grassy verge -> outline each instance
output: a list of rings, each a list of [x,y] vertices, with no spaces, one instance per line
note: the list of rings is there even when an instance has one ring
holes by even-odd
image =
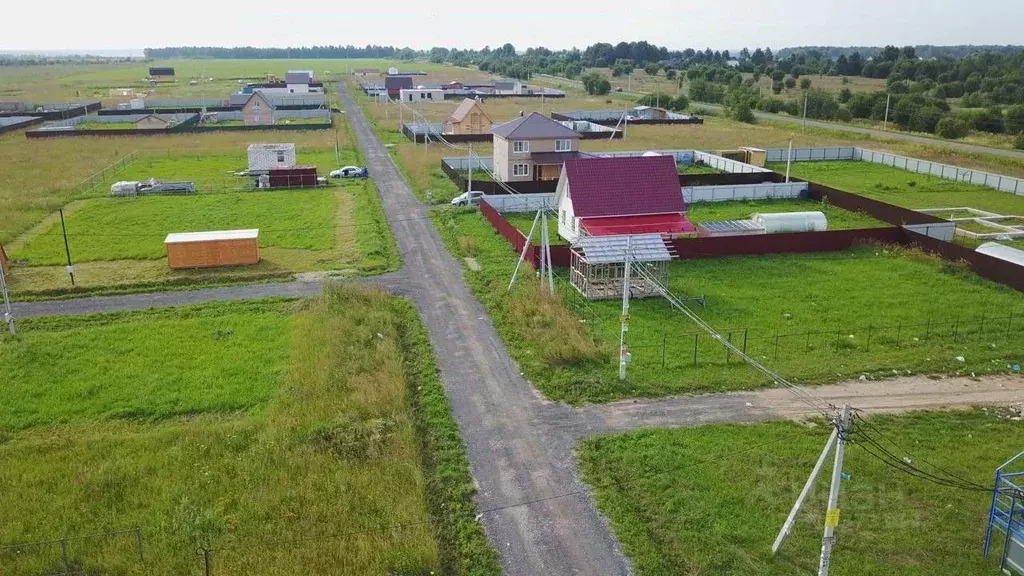
[[[178,574],[203,571],[197,547],[213,548],[213,573],[293,574],[296,566],[315,573],[374,574],[497,574],[500,570],[479,526],[464,449],[449,411],[426,336],[410,304],[371,290],[336,286],[321,297],[294,302],[212,304],[181,309],[67,319],[25,320],[19,338],[0,338],[4,364],[16,366],[22,379],[36,383],[36,390],[15,396],[19,410],[3,424],[0,458],[7,464],[0,472],[7,503],[0,511],[0,542],[40,540],[142,526],[146,560],[138,560],[133,536],[74,541],[69,554],[74,567],[87,573]],[[0,552],[0,562],[10,574],[52,573],[62,564],[59,546]],[[57,370],[76,374],[76,387],[46,375]]]
[[[578,448],[585,480],[594,488],[600,510],[610,518],[614,530],[640,576],[677,574],[782,576],[813,573],[817,567],[828,482],[827,472],[815,487],[787,543],[778,556],[770,556],[772,542],[824,444],[828,431],[822,426],[808,428],[788,421],[752,426],[719,426],[682,430],[655,430],[589,440]],[[860,449],[856,442],[847,449],[841,506],[842,514],[832,561],[833,573],[849,576],[922,574],[949,575],[996,573],[997,558],[984,559],[979,552],[984,538],[990,494],[945,488],[896,472]],[[904,446],[910,446],[914,456],[986,485],[990,482],[993,469],[1019,450],[1016,434],[1019,424],[991,411],[963,413],[921,413],[900,417],[876,416],[871,421]],[[976,546],[973,553],[964,553],[964,546]]]
[[[702,259],[672,262],[668,286],[677,295],[708,296],[708,308],[695,308],[698,314],[751,354],[794,380],[805,383],[829,383],[857,377],[878,378],[900,373],[957,374],[1000,372],[1021,361],[1019,332],[1011,328],[1024,322],[1024,298],[1016,291],[985,280],[964,269],[912,250],[890,247],[864,247],[844,252]],[[482,270],[464,270],[466,279],[495,322],[496,327],[531,382],[552,398],[574,403],[630,397],[756,388],[767,383],[660,299],[635,300],[631,306],[631,323],[627,340],[633,359],[626,382],[617,380],[617,353],[620,306],[618,301],[584,302],[565,281],[565,270],[559,272],[560,298],[539,297],[531,274],[521,275],[525,283],[510,294],[505,292],[517,258],[509,246],[477,212],[444,210],[434,212],[435,224],[455,257],[474,256]]]

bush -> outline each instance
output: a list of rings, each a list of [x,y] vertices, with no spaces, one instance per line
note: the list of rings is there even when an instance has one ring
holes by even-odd
[[[850,101],[852,97],[852,91],[848,88],[842,88],[838,94],[838,101],[844,104]]]
[[[779,81],[773,81],[772,86],[772,90],[774,94],[780,94],[783,89],[784,85],[783,82]]]
[[[588,94],[593,95],[604,95],[609,93],[611,89],[611,85],[609,81],[601,75],[596,73],[590,73],[581,77],[581,81]]]
[[[677,111],[683,111],[689,107],[689,99],[683,94],[679,94],[676,98],[672,99],[668,106],[670,110]]]
[[[948,115],[940,119],[936,127],[935,132],[939,137],[950,139],[957,139],[962,138],[968,134],[970,127],[964,119],[957,117]]]
[[[972,124],[974,129],[985,132],[998,134],[1004,132],[1006,128],[1001,108],[994,107],[979,111],[973,113]]]
[[[713,103],[720,103],[724,102],[725,96],[725,87],[700,79],[691,82],[689,89],[689,98],[695,101]]]
[[[812,84],[812,82],[810,78],[806,77],[800,79],[799,84],[800,88],[804,90],[806,90],[810,88]]]
[[[1005,128],[1007,132],[1011,134],[1019,134],[1024,132],[1024,104],[1012,106],[1006,110]]]
[[[784,79],[784,84],[787,89],[791,89],[795,87],[797,83],[796,79],[792,77],[788,77]]]
[[[1013,143],[1014,148],[1020,150],[1024,150],[1024,132],[1016,136]]]
[[[849,109],[844,106],[840,106],[837,110],[835,115],[835,119],[844,122],[849,122],[853,120],[853,116]]]
[[[673,69],[670,69],[666,71],[666,78],[670,80],[674,80],[677,76],[677,71]]]
[[[740,122],[749,123],[756,123],[756,118],[746,100],[742,100],[735,103],[730,109],[730,113],[732,118]]]
[[[910,128],[915,131],[930,133],[934,133],[937,125],[943,114],[937,107],[930,105],[926,105],[917,108],[911,117]]]

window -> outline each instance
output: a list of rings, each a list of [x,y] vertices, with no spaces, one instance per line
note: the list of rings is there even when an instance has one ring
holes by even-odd
[[[259,123],[260,121],[260,116],[258,113],[254,115],[253,119],[254,123]]]
[[[571,151],[571,140],[567,139],[560,139],[555,141],[555,152],[564,152]]]
[[[513,176],[519,177],[528,176],[530,175],[530,165],[525,163],[518,163],[513,165]]]
[[[285,156],[284,151],[277,151],[277,162],[280,163],[284,163],[285,161]]]
[[[426,93],[427,99],[432,99],[433,93]]]
[[[513,141],[513,153],[528,153],[530,148],[528,141]]]
[[[258,99],[254,100],[254,106],[255,108],[259,108],[260,106],[260,101],[261,100]]]

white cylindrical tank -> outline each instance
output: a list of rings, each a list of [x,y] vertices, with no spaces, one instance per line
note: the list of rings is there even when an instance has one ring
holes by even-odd
[[[986,242],[978,247],[975,251],[1006,261],[1014,263],[1024,267],[1024,250],[1022,250],[994,242]]]
[[[754,214],[751,219],[763,226],[767,234],[793,232],[815,232],[827,230],[827,218],[822,212],[818,211],[778,213]]]

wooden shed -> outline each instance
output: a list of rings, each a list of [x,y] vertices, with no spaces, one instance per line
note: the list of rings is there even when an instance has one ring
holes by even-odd
[[[186,269],[257,264],[260,260],[258,237],[259,229],[179,233],[169,233],[165,240],[169,269]]]

